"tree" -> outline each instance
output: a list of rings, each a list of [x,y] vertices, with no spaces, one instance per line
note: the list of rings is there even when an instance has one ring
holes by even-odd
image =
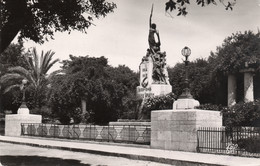
[[[177,16],[184,15],[182,16],[186,16],[188,13],[186,9],[188,8],[186,6],[190,4],[190,0],[169,0],[165,5],[165,10],[166,12],[170,11],[171,12],[177,10],[178,10],[178,12]],[[228,1],[226,1],[226,4],[224,0],[223,0],[219,0],[219,4],[220,3],[224,6],[226,10],[233,10],[234,5],[236,4],[236,0]],[[201,6],[202,7],[212,4],[217,5],[217,4],[216,0],[196,0],[196,4]]]
[[[89,122],[99,124],[106,124],[110,121],[114,121],[121,117],[126,117],[126,110],[132,108],[132,102],[131,102],[135,92],[135,88],[138,83],[138,78],[136,74],[131,71],[128,67],[122,66],[115,68],[112,67],[107,64],[107,59],[104,57],[97,58],[85,56],[86,57],[77,57],[70,55],[70,60],[63,61],[62,74],[53,75],[51,83],[50,100],[50,105],[55,116],[63,123],[69,123],[71,117],[73,118],[75,123],[75,118],[79,117],[79,113],[83,117],[87,118]],[[86,102],[87,112],[78,111],[81,106],[82,99]],[[78,124],[81,119],[79,119]]]
[[[119,65],[118,67],[108,67],[106,71],[109,76],[109,78],[112,82],[113,83],[115,88],[117,89],[121,89],[122,90],[119,94],[117,98],[114,103],[115,105],[114,109],[116,109],[118,114],[116,119],[120,118],[129,119],[137,119],[138,117],[138,105],[142,104],[141,103],[141,100],[136,98],[136,88],[139,84],[138,77],[139,77],[138,73],[136,73],[129,69],[127,66],[123,65]]]
[[[105,76],[104,70],[107,65],[107,59],[103,57],[98,58],[84,57],[78,57],[70,55],[70,59],[62,62],[63,64],[61,72],[57,73],[50,77],[50,81],[51,87],[49,93],[50,102],[49,104],[52,109],[53,115],[57,118],[64,124],[68,124],[71,118],[75,119],[75,115],[78,117],[79,114],[92,114],[93,110],[91,104],[93,105],[91,101],[98,99],[104,91],[103,91],[98,88],[102,88],[102,81],[99,79]],[[81,99],[87,100],[87,113],[83,113],[82,110],[75,112],[79,108],[81,107]],[[98,104],[102,106],[102,103],[98,103]],[[78,122],[82,121],[80,118]]]
[[[15,44],[10,44],[8,48],[1,54],[0,59],[0,77],[6,73],[8,68],[11,67],[17,66],[21,66],[25,68],[27,68],[26,62],[23,56],[24,56],[24,49],[23,44],[24,43],[20,42]],[[18,106],[19,108],[19,103],[18,105],[14,105],[12,102],[14,97],[12,94],[3,94],[3,87],[2,89],[0,84],[0,112],[3,112],[3,110],[17,110]]]
[[[9,45],[7,49],[3,52],[1,53],[0,60],[0,70],[1,68],[0,72],[2,72],[9,67],[19,66],[26,67],[26,63],[24,58],[23,57],[25,52],[24,49],[22,41],[17,43],[13,43]]]
[[[189,77],[188,75],[191,93],[195,99],[199,100],[201,104],[202,103],[210,103],[214,102],[215,98],[214,99],[215,93],[214,89],[215,84],[212,80],[212,71],[211,66],[206,59],[197,59],[196,60],[189,63],[188,69]],[[178,63],[172,68],[167,69],[169,72],[170,84],[174,87],[172,92],[178,96],[182,94],[185,84],[185,65],[180,63]]]
[[[93,18],[98,18],[101,16],[105,17],[108,13],[113,12],[113,9],[117,6],[113,3],[110,3],[103,0],[37,0],[0,0],[0,11],[1,15],[0,34],[1,37],[0,42],[0,53],[2,53],[7,47],[18,33],[20,31],[20,39],[27,38],[31,39],[37,43],[42,43],[49,38],[53,38],[54,32],[58,31],[62,32],[66,31],[77,30],[86,33],[86,29],[92,24]]]
[[[226,38],[221,46],[217,47],[217,51],[209,57],[209,59],[213,64],[211,65],[215,66],[214,71],[226,74],[230,73],[234,74],[239,73],[240,70],[245,68],[248,67],[252,67],[256,69],[258,72],[260,69],[260,33],[259,31],[256,35],[251,31],[245,31],[244,33],[238,32]]]
[[[55,52],[49,51],[44,54],[43,50],[40,57],[38,55],[35,48],[33,48],[32,54],[29,54],[33,56],[32,57],[26,56],[25,59],[28,66],[28,69],[23,68],[25,67],[17,66],[8,68],[7,73],[0,77],[0,81],[1,87],[4,93],[10,92],[12,89],[16,89],[21,86],[21,81],[24,79],[28,80],[28,83],[27,90],[31,99],[29,101],[27,97],[27,99],[29,107],[34,108],[40,108],[44,105],[45,94],[47,83],[46,75],[49,69],[57,62],[58,62],[58,58],[52,61],[52,58]]]

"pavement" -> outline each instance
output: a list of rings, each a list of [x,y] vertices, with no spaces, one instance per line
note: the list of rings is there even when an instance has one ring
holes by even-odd
[[[220,166],[224,165],[233,166],[260,166],[260,158],[241,157],[235,156],[222,155],[208,154],[187,152],[164,150],[156,149],[152,149],[148,146],[144,145],[136,145],[112,143],[98,142],[86,141],[74,140],[60,139],[56,139],[37,137],[18,137],[0,136],[0,142],[4,142],[16,144],[26,145],[38,147],[56,149],[67,150],[77,152],[83,152],[102,155],[111,156],[122,157],[131,159],[140,160],[150,161],[168,164],[174,165],[189,166],[198,166],[215,165]]]

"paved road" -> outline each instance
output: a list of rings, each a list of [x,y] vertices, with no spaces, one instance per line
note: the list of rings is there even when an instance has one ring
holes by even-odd
[[[0,142],[0,160],[4,166],[4,161],[7,160],[12,161],[15,166],[15,163],[22,162],[25,158],[27,161],[31,159],[31,165],[39,165],[40,162],[42,166],[47,164],[45,163],[47,158],[50,163],[52,164],[48,163],[48,166],[53,165],[63,165],[61,166],[67,165],[74,166],[72,165],[79,166],[90,166],[88,165],[95,166],[170,166],[165,164],[147,161],[132,160],[124,158],[119,157],[115,157],[96,155],[90,154],[88,153],[74,152],[62,150],[51,149],[35,147],[24,145],[20,145]],[[64,159],[59,161],[57,158]]]

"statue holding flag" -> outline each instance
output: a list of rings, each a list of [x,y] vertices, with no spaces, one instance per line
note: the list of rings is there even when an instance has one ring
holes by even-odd
[[[159,51],[160,51],[160,45],[161,45],[160,41],[159,32],[156,28],[156,24],[154,23],[152,23],[152,22],[153,6],[154,5],[152,5],[150,17],[149,22],[149,34],[148,39],[149,45],[151,52],[155,53]]]

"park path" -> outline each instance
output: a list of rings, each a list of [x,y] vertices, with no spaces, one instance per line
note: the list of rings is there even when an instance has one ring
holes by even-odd
[[[102,143],[81,141],[58,139],[48,139],[25,137],[16,137],[0,136],[0,142],[4,142],[16,144],[20,144],[55,149],[67,150],[77,152],[84,152],[92,154],[104,155],[108,156],[121,157],[132,159],[149,161],[153,161],[161,163],[176,165],[218,165],[241,166],[260,166],[260,159],[258,158],[241,157],[235,156],[221,155],[207,154],[186,152],[152,149],[147,146],[129,146],[124,144]]]

